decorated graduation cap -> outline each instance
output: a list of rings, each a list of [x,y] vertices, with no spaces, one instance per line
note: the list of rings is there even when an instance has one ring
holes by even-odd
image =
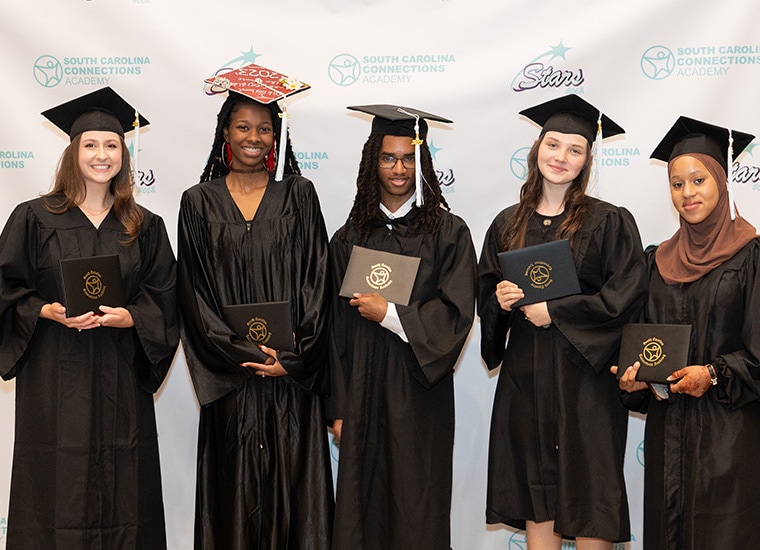
[[[373,119],[370,135],[411,137],[415,148],[415,167],[416,203],[418,207],[424,204],[420,158],[420,145],[426,140],[428,129],[427,120],[445,123],[452,123],[453,121],[440,116],[413,108],[382,104],[374,105],[349,106],[348,109],[372,115]]]
[[[56,106],[41,113],[45,117],[69,136],[71,140],[86,131],[106,131],[113,132],[122,137],[131,130],[135,130],[132,146],[133,150],[134,180],[138,179],[139,128],[146,126],[150,123],[133,107],[110,87],[104,87]]]
[[[257,64],[248,64],[240,68],[205,79],[204,82],[211,85],[211,93],[220,93],[226,91],[238,93],[264,105],[268,105],[282,99],[282,121],[278,147],[279,152],[275,176],[275,180],[283,180],[288,129],[287,116],[287,97],[310,88],[308,84]]]
[[[587,138],[594,159],[591,170],[589,188],[596,190],[597,195],[601,195],[599,182],[602,163],[600,157],[602,153],[601,143],[602,139],[622,134],[626,131],[596,107],[576,94],[568,94],[523,110],[519,113],[542,127],[542,135],[550,130],[566,134],[577,134]]]
[[[692,153],[706,154],[716,160],[726,170],[731,217],[732,221],[736,217],[733,187],[733,158],[741,154],[752,141],[755,136],[683,116],[680,116],[651,154],[650,158],[668,162],[681,155]]]

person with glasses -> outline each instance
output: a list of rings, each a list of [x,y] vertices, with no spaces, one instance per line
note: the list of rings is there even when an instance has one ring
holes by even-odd
[[[421,549],[450,549],[450,515],[454,426],[453,371],[473,322],[476,281],[476,256],[468,227],[462,219],[450,213],[436,177],[426,139],[428,121],[451,122],[443,118],[414,109],[385,105],[349,107],[374,116],[371,133],[364,147],[357,180],[357,193],[347,221],[334,235],[330,244],[334,296],[332,308],[330,354],[333,428],[340,443],[333,550],[410,548]],[[390,302],[377,292],[357,293],[348,298],[338,295],[354,246],[420,259],[408,304]]]

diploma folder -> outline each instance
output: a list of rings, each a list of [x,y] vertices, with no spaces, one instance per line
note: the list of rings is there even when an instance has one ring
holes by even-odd
[[[59,260],[63,286],[63,299],[67,317],[75,317],[91,311],[97,314],[103,314],[99,309],[100,304],[112,307],[125,307],[126,303],[118,254],[77,258],[63,259]]]
[[[580,287],[568,239],[562,239],[523,248],[501,252],[498,256],[503,278],[518,285],[524,291],[524,298],[512,305],[512,309],[525,305],[549,300],[579,293]]]
[[[634,323],[623,325],[617,379],[621,378],[625,370],[636,361],[640,362],[640,366],[637,376],[637,380],[646,382],[667,383],[666,378],[675,371],[687,365],[691,325],[656,324],[640,324]]]
[[[370,249],[354,245],[349,260],[339,293],[340,296],[351,298],[354,293],[369,293],[376,292],[389,302],[401,305],[408,305],[421,258]]]
[[[223,318],[236,335],[258,345],[262,345],[280,351],[294,351],[294,340],[291,316],[290,305],[289,301],[278,301],[224,306],[222,310]]]

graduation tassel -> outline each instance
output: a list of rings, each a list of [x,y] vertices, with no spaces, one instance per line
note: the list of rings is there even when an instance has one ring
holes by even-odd
[[[414,129],[415,133],[415,137],[412,142],[415,147],[415,191],[416,195],[415,199],[417,207],[423,206],[424,202],[424,197],[421,174],[421,162],[420,147],[423,142],[420,138],[419,133],[419,115],[410,113],[399,107],[397,111],[415,118],[415,122]]]
[[[132,124],[135,130],[134,136],[132,141],[133,149],[133,177],[134,183],[136,186],[139,182],[139,131],[140,125],[139,118],[139,114],[137,110],[135,110],[135,119]]]
[[[287,150],[287,135],[288,131],[287,112],[287,96],[282,91],[271,87],[266,84],[259,77],[254,81],[259,85],[281,96],[282,102],[282,112],[278,115],[281,119],[281,125],[276,163],[275,177],[275,181],[281,181],[284,176],[284,169]],[[279,81],[282,85],[293,89],[297,89],[296,84],[299,88],[301,85],[299,81],[294,81],[284,78]]]
[[[731,129],[728,129],[729,134],[727,156],[727,177],[728,197],[730,209],[731,221],[735,220],[736,216],[736,211],[734,198],[733,177],[733,138]]]
[[[602,160],[601,156],[602,152],[602,140],[603,136],[602,127],[602,114],[600,110],[599,113],[597,123],[597,131],[591,152],[592,156],[592,162],[588,188],[590,193],[598,198],[602,199],[601,180],[601,172]]]
[[[281,181],[284,176],[284,168],[287,149],[287,133],[288,135],[287,109],[286,100],[283,98],[283,107],[281,115],[280,113],[281,121],[281,126],[280,139],[277,158],[275,177],[275,181]]]

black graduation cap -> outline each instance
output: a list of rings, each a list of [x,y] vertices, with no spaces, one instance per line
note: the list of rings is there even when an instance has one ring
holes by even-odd
[[[602,137],[605,138],[624,133],[624,129],[605,115],[597,108],[575,94],[569,94],[523,110],[519,114],[523,115],[542,127],[542,133],[549,131],[555,131],[567,134],[579,134],[586,138],[589,144],[593,144],[597,133],[599,117],[601,113],[601,123]]]
[[[348,109],[366,113],[374,116],[370,135],[408,136],[413,138],[426,139],[428,127],[425,119],[445,123],[452,123],[453,121],[446,118],[413,108],[390,105],[364,105],[360,106],[349,106]],[[415,130],[415,124],[419,122],[419,134]]]
[[[137,115],[137,111],[110,87],[105,87],[74,99],[43,112],[41,114],[70,136],[70,140],[85,131],[111,131],[123,137],[125,133],[135,128],[135,119],[139,116],[139,126],[146,126],[150,123],[142,115]]]
[[[732,150],[732,158],[736,157],[751,143],[755,136],[745,133],[718,126],[684,116],[680,116],[649,157],[666,162],[678,156],[688,153],[701,153],[706,154],[718,161],[728,173],[728,162],[729,136],[733,138]]]

